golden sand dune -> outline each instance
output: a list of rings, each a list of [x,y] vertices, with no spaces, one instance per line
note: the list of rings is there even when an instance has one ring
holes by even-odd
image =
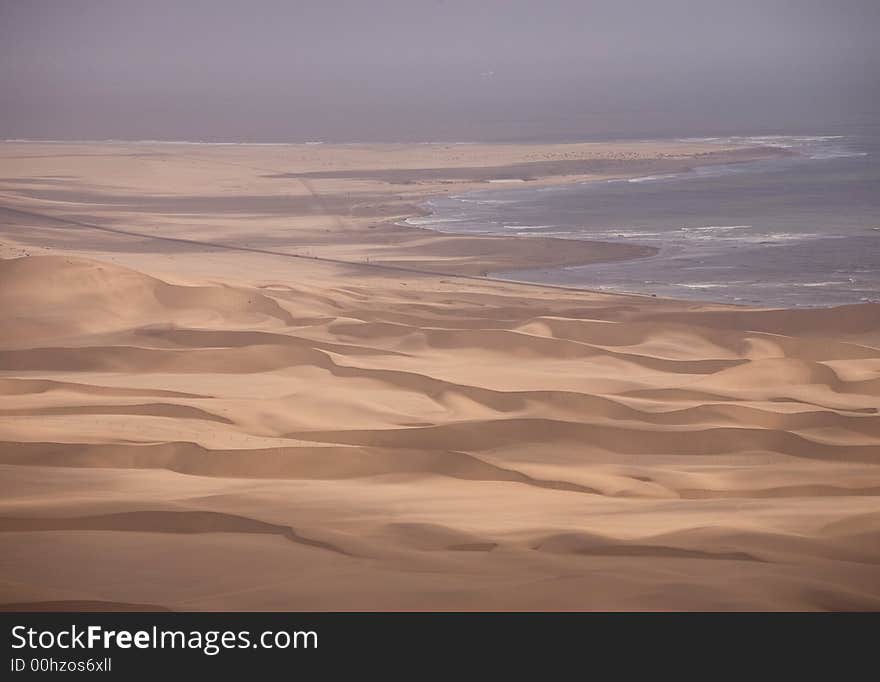
[[[848,378],[827,363],[878,359],[880,317],[870,305],[854,323],[851,310],[829,311],[770,312],[747,317],[739,309],[681,312],[682,304],[564,292],[551,301],[517,285],[473,283],[460,301],[434,279],[410,281],[405,296],[383,283],[372,298],[358,285],[328,301],[276,285],[260,287],[174,284],[114,264],[67,256],[0,260],[3,306],[12,312],[0,353],[0,466],[4,472],[0,531],[5,547],[2,602],[136,604],[175,608],[872,608],[880,607],[880,515],[880,394],[877,378]],[[279,386],[257,397],[236,389],[265,375],[276,376]],[[112,580],[90,569],[113,565]],[[397,302],[383,314],[375,297]],[[779,334],[789,319],[799,333]],[[205,571],[220,560],[230,572]],[[227,557],[248,555],[240,567]]]
[[[11,179],[0,184],[0,484],[0,606],[19,609],[880,609],[880,304],[817,310],[762,310],[520,285],[472,277],[499,264],[540,265],[608,257],[614,245],[562,244],[547,240],[450,238],[377,221],[407,215],[426,194],[476,187],[500,173],[547,173],[538,182],[712,163],[719,154],[692,144],[670,149],[634,144],[618,151],[597,145],[272,148],[156,147],[146,156],[127,145],[46,147],[7,144],[0,155]]]

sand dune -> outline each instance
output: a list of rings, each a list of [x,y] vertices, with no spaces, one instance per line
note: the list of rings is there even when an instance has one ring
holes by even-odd
[[[75,258],[33,257],[0,262],[0,279],[28,295],[18,300],[10,348],[1,351],[0,418],[10,434],[19,419],[29,419],[29,441],[0,442],[0,463],[10,471],[106,471],[128,489],[137,479],[121,472],[153,471],[169,477],[166,495],[144,507],[148,497],[88,504],[66,481],[45,508],[12,495],[1,505],[0,538],[96,534],[94,541],[110,549],[120,534],[134,533],[158,552],[167,552],[167,534],[278,537],[342,561],[369,562],[363,569],[378,580],[430,560],[421,556],[505,556],[505,563],[469,566],[487,581],[496,573],[538,591],[505,606],[560,609],[553,590],[543,602],[535,576],[614,569],[644,579],[660,565],[722,591],[721,574],[699,568],[706,564],[767,566],[767,581],[798,580],[844,565],[853,575],[825,592],[826,600],[763,601],[771,608],[873,608],[880,602],[878,524],[870,511],[880,491],[880,402],[875,380],[847,380],[824,361],[877,358],[877,348],[848,341],[827,343],[736,327],[719,332],[720,310],[709,325],[682,323],[673,309],[670,321],[647,322],[584,294],[590,317],[536,316],[523,298],[515,315],[495,301],[485,303],[467,328],[443,326],[443,307],[430,289],[399,307],[409,311],[407,323],[361,307],[371,299],[353,296],[331,317],[299,323],[297,299],[273,298],[276,288],[175,286],[120,266]],[[267,371],[289,379],[290,393],[247,400],[218,396],[198,383],[210,373],[228,388]],[[30,584],[33,606],[56,603],[63,576],[49,566],[28,577],[8,565],[4,602],[20,602],[20,579]],[[533,373],[540,388],[504,391],[458,369],[480,359],[507,360],[510,374]],[[57,419],[107,420],[108,442],[46,442],[39,434]],[[407,583],[396,597],[377,591],[391,608],[455,607],[432,579]],[[314,410],[354,411],[366,392],[372,427],[303,428]],[[637,386],[641,375],[651,388],[613,393],[592,390],[591,363],[611,361]],[[328,483],[350,481],[348,496],[270,504],[265,518],[260,511],[265,496],[299,499],[291,485]],[[102,603],[146,603],[177,609],[190,604],[120,585],[98,592]],[[491,495],[469,512],[453,497],[433,495],[445,480],[493,487]],[[224,434],[242,430],[291,444],[272,447],[223,446]],[[197,376],[190,391],[157,389],[145,378],[173,374]],[[713,602],[683,602],[673,593],[643,603],[647,608],[712,608]],[[151,419],[175,424],[178,440],[150,441]],[[192,478],[231,482],[229,493],[188,491]],[[569,608],[602,607],[606,602],[589,591],[573,590]],[[477,584],[461,579],[476,608],[499,608]],[[96,588],[64,586],[71,604],[88,603]],[[276,608],[296,608],[298,590],[280,586]],[[123,442],[108,427],[114,417],[130,424]],[[382,491],[403,489],[409,502],[382,501]],[[506,284],[493,294],[503,304],[515,289]],[[640,605],[620,586],[622,607]],[[677,304],[651,303],[651,317]],[[215,423],[211,438],[192,424]],[[764,339],[774,347],[758,352],[752,339]],[[339,510],[326,520],[321,510],[331,502]],[[833,506],[805,507],[812,500],[834,500]],[[183,290],[173,297],[158,296],[167,286]],[[880,334],[876,320],[859,333]],[[329,608],[344,608],[344,602],[327,596]],[[523,490],[535,491],[539,499],[524,500]],[[37,345],[24,348],[28,329]],[[235,605],[248,608],[244,592]]]
[[[822,310],[760,310],[518,285],[469,276],[492,262],[526,258],[527,248],[494,241],[491,259],[475,247],[471,264],[458,260],[463,247],[417,232],[418,239],[375,223],[433,190],[440,175],[470,188],[501,168],[549,162],[556,171],[586,168],[595,147],[577,147],[578,164],[560,164],[514,148],[463,149],[454,174],[438,150],[380,150],[368,147],[331,151],[326,163],[312,150],[163,150],[162,173],[141,173],[157,160],[131,160],[121,146],[97,157],[56,159],[56,173],[78,178],[64,195],[40,182],[42,160],[20,160],[23,183],[7,184],[2,200],[13,211],[2,225],[0,369],[0,609],[879,609],[880,601],[880,306],[869,304]],[[214,202],[213,189],[235,179],[249,200]],[[264,199],[282,181],[297,200]],[[186,177],[187,200],[177,193],[174,177]],[[445,275],[394,269],[403,262]],[[151,231],[183,241],[150,241]],[[350,204],[346,191],[371,193]],[[278,252],[282,230],[290,253]],[[537,261],[555,258],[540,247]],[[122,231],[90,230],[89,223]]]

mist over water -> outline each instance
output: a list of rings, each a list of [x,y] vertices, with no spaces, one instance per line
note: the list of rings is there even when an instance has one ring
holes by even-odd
[[[249,142],[500,141],[528,141],[753,134],[810,134],[829,125],[869,123],[880,109],[878,92],[880,4],[873,0],[545,0],[376,0],[372,2],[349,0],[156,0],[0,1],[0,138],[166,140]]]
[[[772,306],[825,306],[880,300],[880,140],[874,127],[827,135],[718,138],[717,142],[747,142],[777,145],[799,152],[797,157],[742,164],[706,167],[682,174],[585,183],[557,188],[527,188],[487,191],[430,201],[431,215],[410,222],[442,231],[463,233],[535,235],[641,244],[657,247],[657,255],[629,261],[565,268],[495,273],[502,277],[526,281],[682,298]]]

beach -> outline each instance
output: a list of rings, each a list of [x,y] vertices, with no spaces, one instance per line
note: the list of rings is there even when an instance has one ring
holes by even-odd
[[[686,172],[690,169],[779,158],[790,153],[777,147],[684,141],[530,144],[277,145],[7,142],[0,144],[0,487],[0,602],[7,608],[137,610],[859,610],[880,609],[880,303],[808,309],[758,308],[501,281],[492,273],[595,263],[628,262],[654,253],[652,246],[538,236],[448,234],[406,225],[432,199],[501,186],[535,187]]]

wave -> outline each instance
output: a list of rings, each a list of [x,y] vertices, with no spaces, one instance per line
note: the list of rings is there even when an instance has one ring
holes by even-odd
[[[642,238],[649,239],[654,238],[661,239],[668,238],[669,234],[664,231],[651,231],[623,228],[617,229],[593,230],[577,233],[584,234],[591,238]]]
[[[698,137],[678,138],[684,142],[698,142],[728,144],[760,144],[776,146],[789,145],[800,143],[813,143],[844,139],[845,135],[736,135],[732,136],[708,137]]]
[[[462,218],[436,218],[432,216],[426,216],[424,217],[412,217],[406,218],[403,222],[406,224],[413,226],[417,226],[441,224],[466,222],[466,219]]]
[[[796,283],[795,286],[806,287],[818,287],[837,286],[849,284],[853,283],[853,279],[848,279],[845,281],[831,281],[809,282]]]
[[[641,177],[631,178],[625,179],[626,182],[631,183],[639,183],[656,181],[661,180],[672,179],[680,176],[677,174],[666,174],[664,175],[647,176]]]
[[[833,159],[840,158],[863,157],[870,155],[866,152],[858,152],[836,151],[827,151],[809,155],[809,159]]]
[[[811,160],[821,160],[868,156],[868,153],[850,148],[847,142],[841,142],[848,138],[844,135],[756,135],[752,136],[739,136],[696,138],[682,138],[682,141],[687,141],[729,145],[757,145],[792,150]]]
[[[517,203],[517,200],[487,199],[459,196],[454,196],[450,199],[454,199],[462,203],[467,203],[481,205],[499,205]]]
[[[680,231],[725,231],[752,228],[752,225],[730,225],[726,226],[722,225],[713,225],[709,226],[689,227],[682,227]]]
[[[729,283],[675,283],[671,286],[681,287],[691,289],[719,289],[728,287]]]
[[[777,233],[755,235],[751,237],[743,238],[743,241],[755,243],[766,243],[788,241],[797,241],[822,238],[829,239],[838,237],[834,235],[823,235],[812,233],[791,233],[781,232]]]
[[[726,243],[741,244],[771,244],[789,242],[803,241],[824,238],[836,238],[831,235],[823,235],[812,233],[792,233],[788,232],[752,234],[748,235],[730,235],[726,233],[719,234],[710,232],[684,232],[683,237],[689,241],[704,241],[708,242],[722,240]]]

